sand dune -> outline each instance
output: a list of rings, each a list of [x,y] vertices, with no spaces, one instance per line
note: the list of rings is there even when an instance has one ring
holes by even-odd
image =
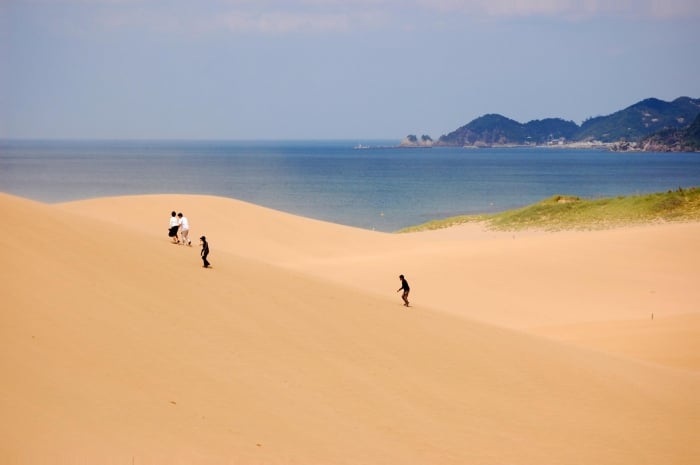
[[[605,322],[643,320],[653,310],[666,335],[682,328],[697,335],[698,271],[698,224],[680,225],[595,233],[517,235],[485,233],[472,227],[411,235],[383,234],[303,219],[228,199],[172,195],[109,198],[49,206],[0,193],[0,210],[9,221],[1,248],[3,307],[1,315],[0,454],[3,463],[420,464],[640,464],[691,464],[700,461],[700,376],[692,345],[656,345],[666,356],[645,353],[639,334],[656,335],[659,326],[643,325],[629,338],[630,326],[616,327]],[[170,245],[166,236],[167,219],[173,207],[189,215],[193,238],[205,233],[211,240],[213,270],[202,269],[197,247]],[[398,273],[406,274],[412,285],[413,309],[403,308],[398,297]],[[605,344],[590,340],[594,324],[605,325]]]

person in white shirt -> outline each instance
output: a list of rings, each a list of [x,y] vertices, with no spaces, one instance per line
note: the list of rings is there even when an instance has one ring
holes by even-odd
[[[179,227],[179,223],[176,212],[172,210],[169,225],[169,236],[172,240],[173,243],[179,243],[178,234]]]
[[[189,225],[188,220],[181,212],[177,215],[179,219],[179,229],[183,244],[191,246],[191,242],[188,237],[189,229]]]

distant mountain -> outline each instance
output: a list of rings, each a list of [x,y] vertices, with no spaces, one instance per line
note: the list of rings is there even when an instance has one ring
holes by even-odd
[[[441,146],[539,145],[551,143],[589,142],[593,141],[607,143],[623,141],[638,142],[644,137],[664,129],[680,129],[689,125],[700,113],[700,99],[681,97],[670,103],[654,98],[647,99],[607,116],[601,116],[589,119],[580,126],[573,122],[557,118],[534,120],[524,124],[497,114],[488,114],[478,118],[450,133],[442,136],[433,145]]]
[[[528,137],[537,144],[542,144],[562,139],[566,140],[570,140],[574,139],[579,128],[573,121],[567,121],[557,118],[550,118],[542,120],[534,120],[525,124],[525,127],[528,132]]]
[[[582,124],[580,130],[576,135],[577,140],[599,140],[603,142],[630,141],[639,141],[644,137],[664,129],[685,127],[690,124],[700,112],[700,99],[692,99],[688,97],[681,97],[671,102],[667,102],[653,98],[649,98],[608,116],[589,119]]]
[[[471,146],[484,146],[518,144],[543,144],[555,139],[563,138],[569,139],[580,129],[574,122],[557,119],[534,120],[524,124],[497,114],[489,114],[478,118],[447,135],[441,136],[436,145]]]
[[[693,151],[700,152],[700,113],[695,119],[691,125],[683,129],[665,129],[642,139],[640,143],[641,149],[647,151],[661,151],[686,152]]]

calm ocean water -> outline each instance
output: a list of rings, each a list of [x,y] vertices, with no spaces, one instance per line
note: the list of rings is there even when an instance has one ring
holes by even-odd
[[[0,191],[50,203],[105,196],[158,193],[186,193],[207,194],[235,198],[299,215],[370,229],[391,231],[433,219],[462,214],[494,212],[523,206],[556,194],[569,194],[589,198],[647,193],[700,185],[700,154],[636,153],[613,153],[605,151],[546,148],[472,149],[453,148],[409,149],[374,148],[355,150],[358,141],[264,142],[168,141],[157,142],[127,141],[0,141]]]

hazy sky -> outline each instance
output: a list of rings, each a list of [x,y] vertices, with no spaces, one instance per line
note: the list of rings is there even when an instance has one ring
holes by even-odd
[[[408,134],[430,134],[434,139],[486,113],[498,113],[521,122],[558,116],[579,123],[589,117],[609,114],[650,96],[670,101],[680,96],[700,97],[700,0],[93,0],[0,0],[0,138],[350,139],[360,141],[376,138],[400,139]]]

